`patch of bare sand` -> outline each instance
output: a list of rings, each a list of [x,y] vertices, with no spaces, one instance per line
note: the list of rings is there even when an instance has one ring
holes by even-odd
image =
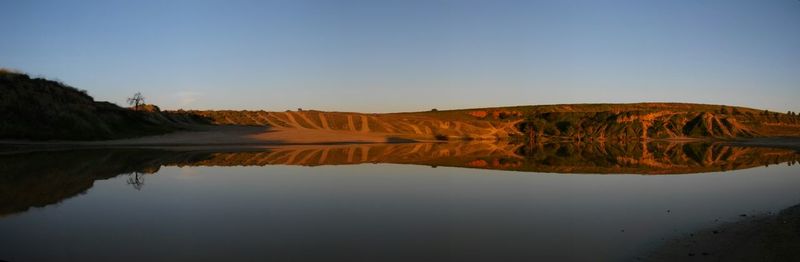
[[[329,130],[317,129],[274,128],[266,127],[238,126],[205,126],[189,131],[181,131],[160,135],[123,139],[99,141],[51,141],[41,142],[19,141],[3,141],[4,144],[29,145],[74,146],[192,146],[215,145],[280,145],[303,144],[333,144],[356,143],[390,143],[423,141],[407,137],[401,137],[395,134],[370,132]]]
[[[402,137],[395,134],[371,132],[367,133],[359,131],[349,131],[316,129],[279,129],[271,132],[263,132],[246,135],[246,138],[258,141],[268,141],[277,144],[319,144],[342,143],[386,143],[407,141],[405,142],[419,141],[408,137]]]

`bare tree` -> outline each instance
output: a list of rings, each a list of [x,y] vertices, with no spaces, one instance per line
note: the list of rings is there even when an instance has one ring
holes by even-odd
[[[139,92],[136,93],[132,96],[134,97],[127,98],[127,103],[135,108],[133,109],[135,110],[139,110],[139,106],[144,104],[145,100],[144,96]]]

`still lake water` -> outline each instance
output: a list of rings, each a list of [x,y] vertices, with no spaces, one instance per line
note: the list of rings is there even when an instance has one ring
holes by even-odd
[[[632,260],[669,240],[701,229],[740,219],[740,215],[775,212],[800,202],[800,156],[795,150],[744,148],[715,145],[598,146],[528,146],[472,144],[420,145],[401,145],[305,147],[285,149],[212,150],[180,150],[128,149],[33,152],[0,155],[0,261],[266,261],[619,261]]]

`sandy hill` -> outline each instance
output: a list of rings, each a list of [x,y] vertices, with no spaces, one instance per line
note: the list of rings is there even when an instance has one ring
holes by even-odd
[[[257,111],[188,111],[204,117],[219,125],[236,125],[265,126],[282,130],[296,130],[345,131],[353,133],[371,133],[390,134],[405,138],[449,140],[458,139],[487,139],[524,138],[534,140],[595,141],[621,140],[704,138],[729,138],[800,135],[800,117],[791,115],[748,108],[717,105],[674,103],[638,103],[634,104],[588,104],[525,106],[404,113],[374,114],[317,111],[313,110],[277,112]]]
[[[524,106],[400,113],[375,114],[305,110],[279,112],[218,110],[214,111],[160,111],[156,106],[146,105],[143,110],[133,110],[105,102],[97,102],[85,92],[56,81],[47,80],[5,70],[0,71],[0,139],[59,140],[99,140],[138,137],[194,128],[199,124],[247,126],[259,126],[269,129],[272,134],[245,135],[234,143],[248,142],[252,138],[275,142],[310,141],[314,143],[350,141],[385,142],[416,140],[473,140],[522,139],[536,141],[620,141],[653,139],[728,138],[771,136],[800,136],[800,116],[732,106],[676,103],[582,104]],[[156,143],[170,143],[175,141],[160,141]],[[230,138],[231,133],[221,134]]]

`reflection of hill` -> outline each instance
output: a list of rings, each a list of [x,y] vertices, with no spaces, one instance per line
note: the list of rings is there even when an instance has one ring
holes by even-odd
[[[139,173],[153,174],[163,166],[246,166],[291,165],[315,166],[324,165],[343,165],[367,163],[393,163],[537,172],[584,173],[679,174],[740,169],[787,162],[794,163],[800,159],[800,155],[794,150],[731,146],[719,144],[678,143],[580,144],[542,144],[526,145],[507,143],[475,143],[436,143],[304,146],[283,147],[267,149],[253,149],[223,152],[206,150],[176,151],[153,149],[129,149],[31,152],[27,153],[0,155],[0,216],[25,211],[31,207],[45,206],[82,193],[91,188],[95,180],[106,179],[122,174]]]
[[[156,173],[163,163],[171,162],[175,163],[180,161],[171,158],[176,156],[173,152],[157,150],[82,150],[80,151],[51,151],[4,155],[0,155],[0,216],[7,214],[25,211],[31,207],[42,207],[82,193],[92,187],[95,180],[107,179],[115,176],[134,172],[145,173]]]
[[[682,174],[733,170],[797,161],[800,157],[796,151],[781,149],[731,146],[722,144],[684,143],[650,143],[646,144],[560,144],[542,145],[525,148],[522,152],[526,157],[524,170],[543,172],[572,173],[623,173],[646,174]]]
[[[642,144],[638,143],[620,144],[611,143],[601,144],[578,143],[542,144],[527,146],[510,143],[474,143],[381,144],[377,145],[356,145],[300,147],[279,148],[260,151],[230,152],[212,152],[206,159],[190,164],[200,166],[235,166],[302,165],[306,166],[358,164],[363,163],[387,163],[427,165],[539,172],[580,173],[676,174],[720,171],[747,168],[798,160],[798,154],[793,150],[730,146],[721,144],[683,143],[654,143]]]

